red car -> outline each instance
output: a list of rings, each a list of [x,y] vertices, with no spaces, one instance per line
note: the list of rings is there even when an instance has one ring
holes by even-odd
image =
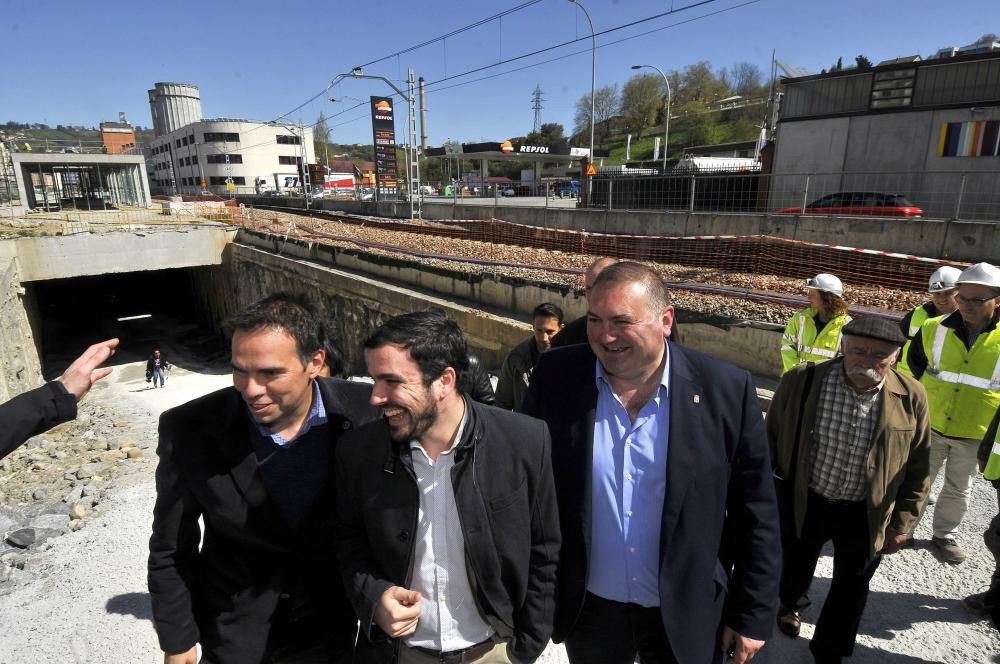
[[[855,215],[869,216],[920,217],[923,212],[921,208],[915,206],[900,194],[892,194],[873,192],[840,192],[825,196],[807,205],[804,214]],[[803,213],[800,207],[780,208],[779,213]]]

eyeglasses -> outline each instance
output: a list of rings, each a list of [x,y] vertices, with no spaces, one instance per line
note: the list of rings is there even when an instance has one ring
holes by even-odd
[[[973,305],[978,306],[982,306],[987,302],[991,300],[995,299],[995,297],[988,297],[970,298],[959,295],[955,298],[959,304]]]

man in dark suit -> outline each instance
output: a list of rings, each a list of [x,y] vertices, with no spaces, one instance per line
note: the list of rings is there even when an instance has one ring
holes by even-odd
[[[552,629],[559,533],[549,440],[544,422],[478,403],[465,393],[462,375],[468,364],[465,338],[456,323],[437,310],[400,315],[389,320],[365,342],[366,363],[374,382],[371,401],[381,408],[384,418],[344,436],[337,451],[338,552],[349,596],[362,623],[355,661],[361,664],[420,664],[449,663],[504,664],[533,662],[547,645]]]
[[[370,386],[317,376],[325,362],[320,327],[310,306],[299,298],[279,293],[254,304],[231,320],[233,385],[166,412],[160,418],[156,500],[148,566],[148,580],[156,629],[167,664],[195,664],[200,643],[204,662],[216,664],[350,662],[357,624],[333,561],[332,519],[334,450],[340,433],[374,419],[377,411],[367,404]]]
[[[668,342],[674,311],[660,277],[642,265],[626,262],[607,267],[595,281],[588,303],[588,344],[546,352],[533,374],[522,412],[544,419],[550,427],[563,544],[557,584],[557,610],[553,640],[564,641],[572,664],[631,664],[638,653],[641,662],[703,663],[720,660],[724,651],[731,662],[744,663],[753,657],[770,633],[775,614],[780,566],[780,535],[767,442],[753,382],[748,372]]]

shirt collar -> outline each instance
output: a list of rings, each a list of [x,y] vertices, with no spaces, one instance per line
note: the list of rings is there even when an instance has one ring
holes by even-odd
[[[469,404],[465,402],[465,410],[453,440],[449,448],[441,453],[444,455],[449,455],[459,446],[469,417]],[[419,441],[415,440],[411,440],[409,444],[411,451],[418,450],[422,453],[429,459],[429,457]]]
[[[269,437],[276,444],[280,446],[288,446],[296,440],[309,432],[312,427],[324,424],[329,421],[317,379],[312,379],[312,405],[305,421],[299,431],[291,440],[287,440],[281,436],[268,430],[265,426],[256,420],[252,420],[260,434],[265,437]]]
[[[669,345],[664,339],[664,354],[665,360],[662,374],[660,380],[660,385],[663,389],[665,394],[669,392],[669,381],[670,359]],[[595,382],[598,390],[602,390],[602,385],[611,388],[611,382],[604,371],[599,359],[595,361]]]

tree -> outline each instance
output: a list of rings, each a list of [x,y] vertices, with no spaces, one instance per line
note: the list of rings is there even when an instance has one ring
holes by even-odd
[[[986,43],[988,44],[993,42],[1000,41],[1000,36],[994,33],[986,33],[979,38],[976,42],[978,44]]]
[[[656,121],[658,111],[663,107],[666,91],[662,78],[657,74],[639,74],[630,78],[625,84],[622,91],[621,112],[624,117],[627,131],[635,134],[637,139],[642,137],[642,132]]]
[[[755,64],[745,61],[735,63],[729,72],[730,84],[732,89],[735,94],[743,96],[751,96],[758,92],[762,85],[763,75],[759,67]]]
[[[594,104],[595,143],[600,144],[606,139],[609,131],[608,122],[611,118],[618,114],[621,104],[617,84],[597,88]],[[589,137],[591,122],[591,94],[586,94],[578,100],[574,117],[575,135]]]
[[[524,142],[530,145],[539,145],[549,147],[552,151],[557,153],[566,151],[569,146],[569,140],[564,134],[564,128],[562,124],[558,123],[543,123],[538,132],[531,132],[524,138]]]
[[[712,70],[710,63],[702,61],[686,67],[681,75],[681,79],[679,89],[675,90],[675,96],[680,102],[695,101],[709,102],[716,98],[729,95],[729,87],[725,81],[718,78]]]
[[[857,69],[860,71],[870,70],[873,66],[873,64],[866,56],[862,55],[858,55],[855,59]]]
[[[830,70],[831,72],[840,71],[842,70],[843,66],[842,61],[842,57],[838,57],[838,59],[836,63]]]
[[[328,147],[330,135],[330,130],[324,113],[321,111],[313,131],[314,154],[318,160],[320,154],[323,154],[324,159],[324,163],[328,163]]]
[[[685,136],[684,144],[688,146],[715,144],[724,138],[719,123],[719,113],[710,111],[703,102],[689,101],[680,106],[674,113],[677,117],[671,127],[671,133],[676,132]]]

